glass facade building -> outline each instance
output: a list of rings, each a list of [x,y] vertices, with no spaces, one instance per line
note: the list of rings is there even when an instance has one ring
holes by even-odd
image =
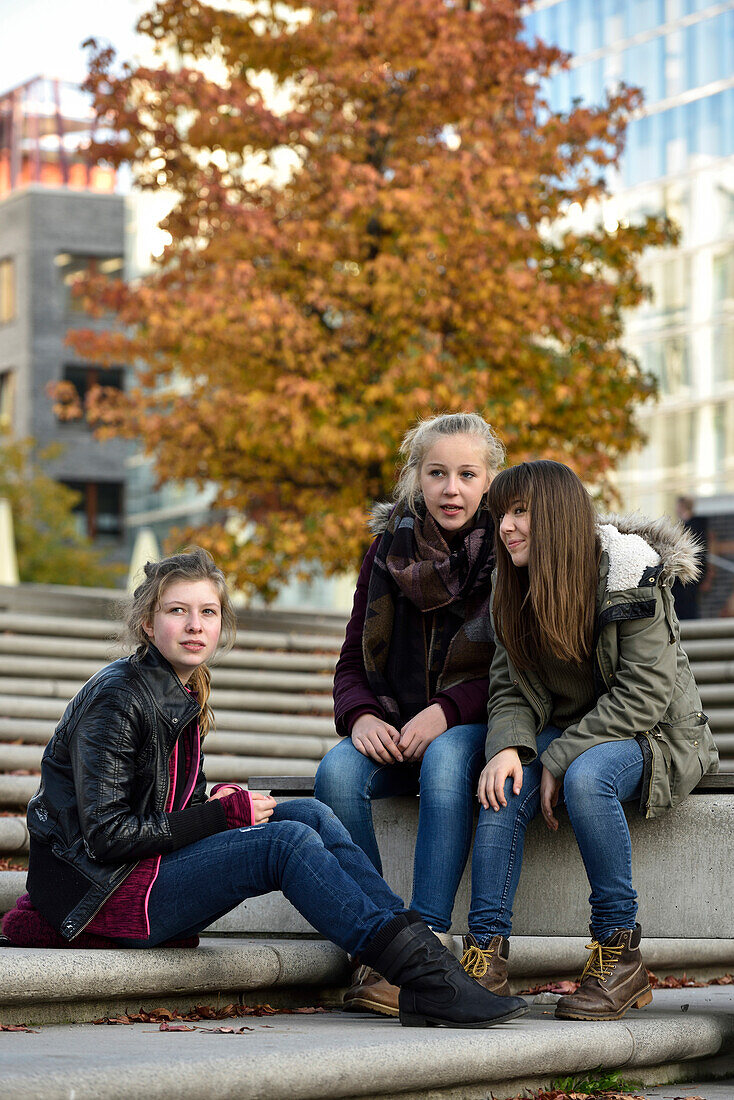
[[[642,87],[645,95],[644,109],[629,124],[627,145],[619,170],[610,177],[611,195],[602,212],[607,226],[665,210],[682,228],[679,247],[647,252],[640,265],[643,278],[652,288],[652,298],[627,317],[625,344],[659,381],[659,401],[639,409],[639,418],[648,439],[646,446],[625,460],[617,475],[623,505],[653,514],[673,512],[676,495],[687,494],[697,499],[699,512],[734,512],[734,0],[715,3],[698,0],[538,0],[525,11],[527,35],[552,43],[573,54],[568,70],[553,75],[547,92],[553,109],[567,110],[576,98],[594,104],[621,81]]]

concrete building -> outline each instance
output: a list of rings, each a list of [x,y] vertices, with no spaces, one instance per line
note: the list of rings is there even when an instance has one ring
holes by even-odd
[[[652,514],[673,513],[678,495],[693,496],[698,513],[708,516],[714,552],[720,558],[716,597],[712,590],[708,611],[717,610],[734,583],[734,572],[726,560],[734,561],[734,3],[697,0],[538,0],[526,9],[527,34],[558,45],[573,54],[568,71],[558,73],[549,84],[551,107],[566,110],[576,96],[589,103],[602,102],[604,91],[621,81],[643,87],[646,102],[640,115],[631,122],[620,171],[610,178],[612,196],[601,213],[608,228],[665,210],[682,227],[679,247],[648,252],[641,263],[642,277],[652,288],[652,298],[627,318],[625,341],[643,367],[658,378],[660,400],[639,409],[639,420],[649,442],[624,461],[617,475],[622,505]]]
[[[115,192],[115,173],[86,164],[84,152],[91,125],[90,109],[75,87],[39,78],[0,97],[0,417],[3,428],[19,438],[33,437],[39,449],[59,444],[59,454],[46,464],[47,473],[80,492],[79,527],[88,536],[123,550],[126,462],[131,447],[123,441],[98,442],[84,421],[62,422],[55,417],[47,386],[63,379],[73,384],[81,398],[94,383],[124,387],[122,368],[103,370],[86,365],[65,343],[68,330],[79,327],[109,328],[110,318],[90,318],[72,293],[73,278],[92,263],[101,274],[113,277],[123,274],[126,212],[124,196]]]

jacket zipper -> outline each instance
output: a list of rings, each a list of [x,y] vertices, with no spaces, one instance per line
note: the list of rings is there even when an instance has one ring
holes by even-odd
[[[539,697],[532,687],[523,673],[516,669],[517,675],[523,689],[528,697],[535,703],[538,715],[544,720],[546,709]]]

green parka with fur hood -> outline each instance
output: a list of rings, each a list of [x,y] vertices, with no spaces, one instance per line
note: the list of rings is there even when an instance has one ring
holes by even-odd
[[[646,763],[641,804],[647,817],[655,817],[684,799],[705,773],[718,770],[718,755],[680,637],[670,585],[677,576],[685,583],[695,578],[699,570],[695,540],[682,526],[665,518],[652,522],[636,517],[612,517],[598,525],[601,546],[594,653],[593,658],[596,703],[581,720],[568,727],[543,753],[542,762],[556,778],[562,777],[573,760],[593,745],[625,737],[641,739]],[[536,736],[551,722],[552,697],[536,674],[515,669],[499,640],[491,667],[486,754],[488,760],[506,747],[516,747],[524,764],[536,758]]]

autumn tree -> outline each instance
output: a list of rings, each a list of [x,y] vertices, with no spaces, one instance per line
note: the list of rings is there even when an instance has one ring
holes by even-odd
[[[111,586],[122,571],[121,567],[104,562],[102,555],[77,529],[74,509],[80,494],[47,476],[42,467],[55,455],[54,447],[37,452],[31,440],[13,440],[0,434],[0,497],[8,499],[12,515],[20,581],[26,582],[96,586]]]
[[[655,387],[621,345],[622,312],[644,296],[636,265],[642,250],[670,242],[674,232],[663,218],[581,232],[561,226],[569,205],[603,200],[605,175],[620,157],[628,118],[641,101],[638,91],[622,87],[599,106],[576,105],[567,115],[552,112],[545,96],[545,77],[566,60],[557,49],[523,40],[519,0],[311,0],[307,3],[263,0],[234,12],[192,0],[162,0],[138,24],[160,47],[160,66],[116,69],[111,50],[95,51],[88,81],[104,129],[115,136],[95,150],[114,165],[129,161],[141,189],[174,191],[177,202],[163,225],[172,239],[153,274],[134,287],[88,280],[88,305],[116,310],[121,325],[116,333],[77,332],[75,348],[93,362],[136,365],[138,384],[128,394],[97,392],[88,411],[103,431],[141,439],[162,477],[216,483],[219,521],[198,536],[244,584],[271,593],[300,563],[335,572],[355,564],[366,542],[366,505],[390,493],[400,437],[417,416],[459,408],[480,411],[500,430],[513,461],[532,455],[566,459],[586,480],[597,483],[639,438],[631,409]]]

